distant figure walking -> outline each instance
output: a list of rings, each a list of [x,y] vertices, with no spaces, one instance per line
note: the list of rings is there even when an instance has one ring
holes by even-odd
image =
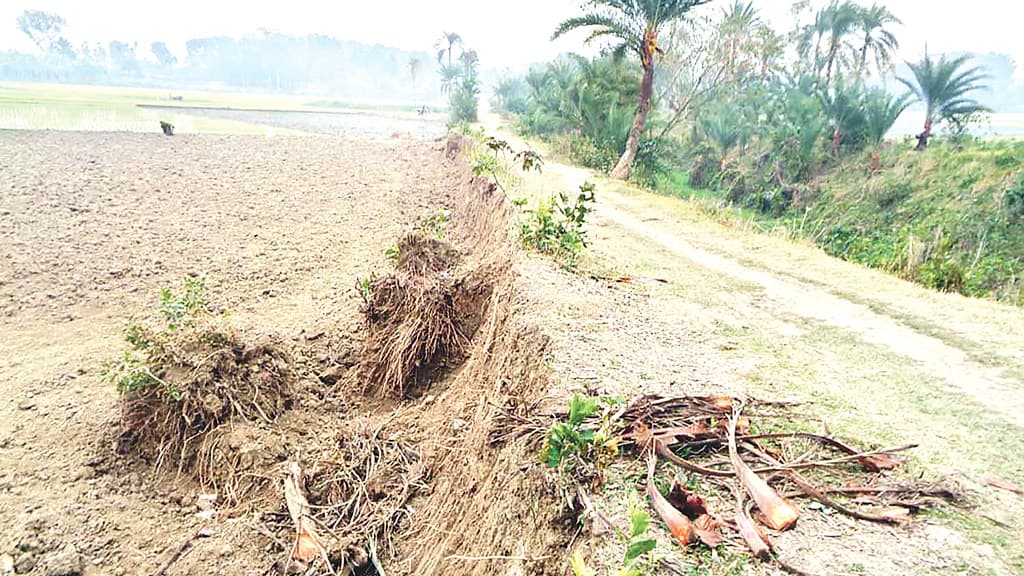
[[[417,112],[419,116],[423,116],[427,113],[427,109],[426,106],[421,106],[417,111]]]

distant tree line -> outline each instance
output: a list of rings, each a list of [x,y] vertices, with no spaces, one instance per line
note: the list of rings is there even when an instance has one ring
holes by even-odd
[[[65,33],[66,21],[60,15],[36,10],[26,10],[17,19],[18,28],[36,45],[37,53],[0,52],[0,80],[101,83],[216,85],[232,88],[289,93],[328,94],[341,97],[398,99],[432,102],[437,100],[441,84],[432,78],[423,80],[418,74],[420,63],[431,59],[427,53],[413,53],[390,47],[340,40],[322,35],[291,36],[264,29],[242,38],[216,36],[190,39],[180,60],[163,41],[152,42],[148,47],[121,41],[72,43]]]

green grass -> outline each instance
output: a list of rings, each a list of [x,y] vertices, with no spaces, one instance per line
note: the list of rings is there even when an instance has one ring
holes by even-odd
[[[820,198],[810,206],[806,219],[808,233],[830,254],[892,272],[935,289],[961,292],[969,296],[989,297],[1020,304],[1024,299],[1020,277],[1024,269],[1024,216],[1006,202],[1007,195],[1024,186],[1024,142],[998,141],[978,141],[960,147],[948,142],[938,142],[921,154],[901,145],[892,148],[883,155],[883,169],[875,175],[866,174],[867,156],[850,159],[824,177],[820,184]]]
[[[302,109],[301,105],[288,98],[197,92],[174,92],[175,96],[182,95],[182,101],[170,101],[168,91],[153,89],[26,83],[0,83],[0,129],[106,131],[160,132],[159,121],[164,120],[175,125],[176,133],[267,134],[271,129],[261,125],[188,114],[186,110],[158,110],[137,107],[140,104],[159,105],[248,108]],[[289,130],[272,129],[275,134],[297,133]]]

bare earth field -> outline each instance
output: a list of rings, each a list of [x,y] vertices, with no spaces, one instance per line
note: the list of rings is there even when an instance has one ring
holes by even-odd
[[[481,208],[464,198],[469,179],[464,166],[447,155],[444,142],[407,138],[325,136],[273,137],[0,131],[0,420],[0,574],[154,574],[201,528],[209,530],[165,574],[266,574],[290,537],[279,483],[262,506],[208,509],[207,488],[184,474],[156,473],[148,463],[117,452],[120,426],[117,390],[101,380],[102,363],[120,354],[124,320],[155,305],[157,291],[190,273],[207,273],[212,301],[247,338],[272,337],[295,358],[297,406],[232,449],[273,464],[304,457],[315,467],[317,448],[361,428],[413,447],[431,473],[418,489],[394,549],[381,551],[384,573],[393,574],[565,574],[572,545],[596,560],[622,558],[620,541],[579,528],[563,514],[534,452],[489,443],[495,405],[513,401],[556,407],[574,390],[628,397],[644,393],[728,393],[803,401],[835,434],[881,445],[919,443],[906,472],[919,479],[952,479],[967,489],[970,508],[944,508],[896,528],[867,525],[821,510],[807,510],[796,530],[774,537],[781,556],[814,574],[1019,574],[1024,567],[1023,498],[987,484],[993,478],[1024,485],[1024,435],[1021,428],[1024,316],[1020,310],[931,292],[827,257],[815,249],[713,223],[683,203],[598,179],[598,209],[589,222],[592,245],[579,274],[570,274],[544,258],[516,253],[499,226],[481,233]],[[429,214],[452,209],[453,234],[467,255],[499,271],[467,364],[417,398],[396,403],[367,400],[317,378],[328,367],[345,367],[362,326],[355,280],[391,266],[384,250]],[[693,575],[782,573],[730,551],[686,555],[663,537],[659,552]],[[592,175],[548,160],[544,174],[525,176],[521,192],[535,198],[574,188]],[[596,506],[610,518],[623,519],[627,497],[643,485],[626,469],[612,476]]]

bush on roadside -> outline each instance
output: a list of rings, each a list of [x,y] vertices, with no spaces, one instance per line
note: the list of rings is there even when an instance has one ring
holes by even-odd
[[[568,269],[574,269],[578,264],[580,256],[587,245],[584,227],[587,215],[592,211],[592,205],[595,201],[595,186],[589,182],[585,182],[580,188],[576,198],[571,200],[567,194],[561,193],[556,197],[538,201],[535,208],[524,210],[525,218],[521,224],[521,238],[526,246],[544,253],[553,255]]]

